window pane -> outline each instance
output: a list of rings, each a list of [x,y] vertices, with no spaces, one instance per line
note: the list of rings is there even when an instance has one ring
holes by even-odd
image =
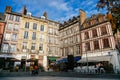
[[[107,34],[107,31],[105,26],[103,27],[101,27],[101,35],[103,35]]]
[[[10,33],[6,33],[5,36],[4,40],[5,39],[6,40],[10,40],[11,38],[11,34]]]
[[[103,44],[104,48],[109,48],[110,47],[108,38],[104,39],[103,40]]]
[[[29,22],[26,22],[25,24],[25,28],[29,28]]]
[[[41,25],[40,30],[40,31],[44,31],[44,25]]]
[[[89,35],[88,32],[85,32],[85,39],[89,39]]]
[[[20,21],[20,17],[18,16],[17,15],[15,21],[19,22]]]
[[[15,16],[11,15],[9,16],[9,20],[12,20],[13,22],[14,17]]]
[[[32,43],[31,50],[35,50],[35,43]]]
[[[49,34],[53,34],[53,31],[51,27],[49,30]]]
[[[33,25],[33,30],[37,30],[37,24],[35,22]]]
[[[40,44],[39,46],[39,50],[42,51],[43,49],[43,44]]]
[[[94,41],[94,49],[99,49],[99,42],[98,41]]]
[[[97,37],[97,30],[95,29],[92,30],[93,37]]]
[[[90,43],[88,41],[86,44],[86,50],[90,50]]]
[[[16,23],[13,29],[15,30],[13,31],[18,31],[19,27],[18,23],[17,25]]]
[[[16,46],[17,45],[13,44],[11,45],[10,46],[10,52],[15,52],[16,50]]]
[[[12,23],[8,23],[7,28],[7,29],[12,30],[13,28],[13,24]]]
[[[28,37],[28,32],[26,30],[24,33],[24,39],[27,39]]]
[[[44,41],[44,35],[42,33],[40,36],[40,41]]]
[[[32,39],[33,40],[37,39],[36,38],[36,32],[33,32]]]
[[[27,42],[23,42],[22,50],[23,49],[27,49]]]
[[[7,44],[3,44],[2,52],[8,52],[9,45]]]
[[[17,40],[17,34],[12,34],[12,40],[15,41]]]

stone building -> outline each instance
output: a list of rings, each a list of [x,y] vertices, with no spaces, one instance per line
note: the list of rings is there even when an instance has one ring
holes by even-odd
[[[79,34],[80,36],[79,29],[80,21],[81,23],[84,19],[82,16],[82,18],[79,16],[75,17],[72,17],[74,18],[67,20],[69,21],[66,21],[62,24],[61,25],[59,30],[60,34],[60,42],[61,42],[60,46],[61,56],[63,57],[67,57],[67,55],[81,56],[80,45],[80,38]],[[84,17],[85,14],[83,10],[80,10],[80,12]]]
[[[0,48],[1,50],[3,36],[4,34],[5,22],[5,15],[1,14],[0,15]]]
[[[38,17],[32,16],[32,13],[28,12],[25,6],[24,5],[22,13],[13,12],[11,7],[9,6],[7,6],[5,12],[6,19],[5,17],[6,26],[4,34],[4,37],[2,43],[2,48],[1,50],[3,54],[1,54],[1,57],[4,53],[5,58],[11,60],[15,60],[15,62],[14,66],[15,64],[16,66],[20,62],[16,62],[20,60],[22,62],[22,66],[23,65],[29,66],[31,64],[35,64],[42,65],[46,71],[47,68],[48,62],[48,56],[56,56],[56,55],[59,56],[58,54],[59,52],[59,47],[58,42],[59,44],[59,39],[58,35],[59,35],[58,31],[59,27],[59,23],[54,21],[47,18],[47,14],[46,12],[42,15],[44,16]],[[54,48],[53,52],[51,54],[49,51],[49,47],[50,49],[52,45]],[[51,36],[53,37],[52,44],[50,44],[50,39],[51,39],[50,35]],[[50,31],[51,33],[51,28],[49,27],[52,27],[53,33],[53,35],[49,34]],[[53,25],[49,24],[52,23]],[[13,58],[15,58],[16,59],[11,59]],[[37,62],[37,63],[35,62],[36,60]]]
[[[79,62],[78,60],[79,63],[83,63],[88,61],[89,62],[103,62],[101,61],[105,62],[112,63],[114,70],[116,73],[120,68],[120,63],[118,57],[119,53],[116,48],[116,41],[112,31],[112,27],[110,22],[108,22],[105,15],[101,14],[95,14],[97,15],[92,15],[90,18],[86,18],[83,23],[84,24],[80,25],[80,34],[81,40],[80,45],[81,43],[82,58]],[[86,60],[87,57],[87,61]]]

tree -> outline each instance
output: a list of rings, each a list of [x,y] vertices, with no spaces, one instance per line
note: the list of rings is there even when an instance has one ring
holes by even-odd
[[[107,13],[107,17],[108,21],[110,21],[112,26],[113,32],[114,34],[118,32],[119,30],[120,32],[120,0],[99,0],[97,4],[98,9],[101,9],[106,8],[108,12]]]

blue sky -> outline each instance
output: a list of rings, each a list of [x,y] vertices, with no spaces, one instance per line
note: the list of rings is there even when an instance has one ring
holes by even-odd
[[[11,6],[13,11],[16,12],[20,12],[21,14],[23,6],[26,5],[28,12],[31,12],[32,14],[33,15],[39,17],[43,15],[43,14],[45,10],[48,14],[48,18],[54,20],[59,21],[63,21],[68,20],[68,19],[73,17],[74,16],[80,15],[79,14],[79,9],[80,9],[84,10],[87,14],[87,17],[89,17],[93,14],[102,13],[107,13],[105,12],[107,11],[103,10],[98,11],[96,7],[96,2],[97,4],[98,0],[0,0],[0,12],[4,12],[6,5],[7,5]]]

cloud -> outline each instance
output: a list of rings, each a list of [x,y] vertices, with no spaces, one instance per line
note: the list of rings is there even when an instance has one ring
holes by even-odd
[[[65,17],[62,17],[56,21],[61,21],[62,22],[67,20],[73,17],[73,16],[77,16],[79,14],[77,13],[68,13],[68,15],[67,13]]]
[[[63,1],[58,0],[54,0],[48,5],[50,6],[58,9],[59,10],[68,11],[72,9],[69,5],[68,7],[68,3]]]
[[[0,9],[3,9],[1,10],[2,12],[5,8],[7,4],[8,5],[12,7],[14,12],[20,12],[21,14],[23,6],[26,5],[28,12],[31,12],[33,16],[35,16],[40,17],[44,12],[45,10],[48,14],[48,17],[49,19],[63,21],[68,20],[68,19],[73,17],[74,16],[78,16],[79,14],[79,9],[83,9],[86,13],[87,11],[87,15],[90,16],[94,13],[94,14],[101,13],[99,12],[104,13],[105,13],[105,10],[100,10],[98,13],[96,6],[96,4],[98,0],[6,0],[8,1],[4,0],[1,0],[1,1],[0,5],[1,3]]]

